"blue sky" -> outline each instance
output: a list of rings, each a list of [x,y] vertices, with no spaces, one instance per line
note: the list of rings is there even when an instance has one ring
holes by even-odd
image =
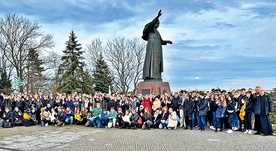
[[[91,42],[91,40],[99,37],[103,42],[118,37],[132,38],[141,36],[144,25],[155,17],[159,9],[163,9],[163,14],[160,19],[161,22],[159,30],[163,38],[172,40],[174,44],[163,47],[164,59],[164,63],[163,81],[167,81],[170,83],[172,90],[189,89],[210,89],[218,86],[224,89],[234,89],[243,87],[248,88],[260,85],[268,90],[276,87],[276,32],[275,28],[276,22],[276,0],[219,0],[209,1],[191,0],[187,1],[181,0],[164,1],[158,0],[145,1],[139,0],[48,0],[41,1],[37,0],[16,0],[10,1],[4,0],[0,0],[0,17],[5,16],[6,13],[16,13],[24,16],[33,21],[37,21],[42,26],[41,30],[48,34],[54,34],[55,47],[52,50],[61,52],[65,47],[65,43],[68,39],[69,34],[72,29],[76,32],[79,41],[84,47]]]

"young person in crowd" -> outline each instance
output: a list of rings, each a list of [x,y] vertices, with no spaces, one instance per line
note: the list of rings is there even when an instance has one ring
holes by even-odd
[[[146,95],[141,103],[142,106],[143,104],[144,108],[147,108],[151,115],[152,113],[152,98],[151,97],[153,96]]]
[[[23,125],[23,114],[21,110],[20,111],[18,107],[15,107],[14,112],[14,125]]]
[[[108,124],[108,128],[115,127],[116,125],[117,112],[115,111],[114,107],[111,107],[110,110],[110,112],[108,116],[109,121]]]
[[[152,116],[148,108],[145,108],[144,112],[142,116],[143,122],[142,129],[145,130],[146,129],[150,130],[151,127],[153,123],[152,120]]]
[[[185,128],[186,126],[184,112],[184,104],[186,100],[187,102],[187,93],[186,91],[182,91],[181,96],[178,103],[179,109],[178,107],[179,111],[180,125],[180,127],[184,127]]]
[[[153,126],[151,127],[155,128],[158,128],[161,122],[162,116],[163,115],[159,113],[161,113],[159,108],[157,108],[154,113],[153,118]]]
[[[103,111],[101,115],[101,118],[100,119],[102,123],[102,127],[103,127],[107,128],[108,122],[108,113],[106,109],[103,109]]]
[[[214,127],[216,128],[215,131],[216,133],[218,130],[218,128],[220,128],[220,131],[223,131],[224,119],[226,114],[225,113],[227,105],[226,100],[227,99],[223,96],[221,96],[218,101],[217,104],[217,109],[216,113],[217,123],[220,123],[219,125],[221,126],[219,127]]]
[[[166,129],[168,124],[168,120],[167,122],[169,114],[167,110],[168,110],[166,105],[165,107],[163,107],[162,111],[161,115],[162,113],[161,123],[159,125],[159,129],[164,129],[162,128]]]
[[[11,110],[7,107],[6,109],[5,107],[5,112],[3,114],[3,118],[2,116],[3,122],[4,123],[10,123],[12,127],[13,125],[14,127],[14,115],[12,111],[9,111]]]
[[[90,121],[92,126],[95,127],[101,128],[102,127],[102,123],[100,118],[101,118],[102,111],[101,104],[99,103],[97,103],[96,108],[93,109],[92,114],[93,116]]]
[[[41,127],[48,126],[48,125],[50,121],[50,112],[46,111],[45,108],[42,108],[41,111]]]
[[[233,133],[232,127],[234,116],[236,102],[234,101],[232,96],[231,95],[230,93],[228,96],[227,94],[227,99],[228,101],[227,106],[226,110],[227,109],[228,120],[229,128],[226,132],[229,133]]]
[[[123,116],[124,116],[123,112],[121,108],[118,108],[118,111],[116,119],[116,126],[118,127],[122,127],[123,125]]]
[[[119,128],[126,128],[130,129],[131,119],[130,120],[131,116],[131,112],[130,114],[129,110],[126,110],[124,116],[122,117],[123,123],[123,125]]]
[[[208,96],[205,96],[204,98],[204,92],[200,92],[198,101],[197,106],[198,116],[199,114],[198,118],[199,116],[198,120],[199,118],[198,123],[198,130],[204,131],[206,126],[206,118],[208,111],[209,107],[208,106],[208,98],[209,100]]]
[[[51,125],[52,124],[56,124],[57,120],[57,113],[55,109],[53,107],[52,109],[49,116],[50,120]]]
[[[191,99],[191,96],[189,95],[187,95],[187,98],[185,102],[184,103],[184,112],[186,127],[183,129],[188,129],[188,125],[189,126],[191,131],[193,129],[192,120],[192,114],[194,110],[194,103]]]
[[[65,124],[66,115],[62,109],[62,107],[60,107],[58,108],[57,119],[57,124],[54,125],[56,126],[64,126]]]
[[[252,115],[254,107],[252,92],[250,91],[246,92],[246,93],[248,100],[246,103],[245,116],[244,125],[245,131],[244,133],[252,134]]]
[[[130,126],[132,129],[136,129],[138,127],[138,123],[139,115],[134,108],[133,110],[132,108],[132,114],[130,118],[131,124],[130,122]]]
[[[178,122],[177,121],[177,115],[175,111],[174,112],[173,108],[169,108],[169,112],[168,123],[168,127],[167,125],[168,129],[176,129],[177,127]]]
[[[65,123],[72,125],[73,123],[74,118],[73,117],[74,113],[73,112],[69,106],[67,106],[65,111],[64,112],[66,116],[65,121]]]

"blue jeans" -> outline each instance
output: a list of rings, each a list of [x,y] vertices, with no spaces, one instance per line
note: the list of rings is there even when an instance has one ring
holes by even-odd
[[[102,123],[101,118],[100,120],[97,116],[97,118],[94,117],[90,119],[91,124],[92,126],[96,126],[96,124],[98,128],[101,128],[102,127]]]
[[[70,117],[65,119],[65,123],[69,123],[72,124],[73,122],[73,117],[72,116]]]
[[[204,130],[206,126],[206,115],[203,115],[199,116],[198,120],[199,118],[198,123],[198,127],[202,130]]]
[[[109,120],[104,118],[101,118],[101,121],[103,126],[107,126]]]
[[[161,123],[159,125],[159,129],[164,129],[162,128],[167,127],[168,123],[169,122],[165,120],[161,120]]]
[[[234,112],[236,113],[233,113],[232,127],[234,127],[239,128],[240,126],[239,118],[238,117],[238,113]]]
[[[198,125],[199,121],[199,116],[197,111],[193,111],[195,112],[192,112],[192,127],[196,127],[194,126]]]
[[[216,112],[212,112],[213,116],[213,120],[214,128],[220,128],[221,126],[220,122],[218,122],[218,120],[216,116]]]
[[[234,117],[234,113],[228,115],[228,119],[229,129],[232,129],[233,125],[234,121],[233,123],[234,119],[233,121]]]

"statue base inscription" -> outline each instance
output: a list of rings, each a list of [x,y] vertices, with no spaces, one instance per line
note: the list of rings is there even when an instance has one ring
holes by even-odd
[[[150,94],[154,93],[155,95],[167,93],[169,94],[171,93],[170,86],[168,82],[150,82],[146,81],[148,82],[141,82],[138,84],[138,88],[137,89],[136,94],[142,93],[143,95]]]

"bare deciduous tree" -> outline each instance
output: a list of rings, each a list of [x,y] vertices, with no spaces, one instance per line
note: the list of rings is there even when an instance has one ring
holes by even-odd
[[[54,46],[54,44],[52,40],[53,36],[44,33],[40,31],[40,27],[37,22],[33,22],[23,17],[21,17],[15,14],[7,14],[6,16],[0,19],[0,48],[3,52],[6,60],[14,67],[16,74],[17,78],[20,78],[21,80],[25,80],[24,78],[27,70],[26,65],[28,61],[28,54],[30,49],[40,51],[46,48],[50,48]],[[24,88],[20,87],[20,91],[22,92]]]
[[[138,82],[141,77],[144,59],[145,44],[140,40],[137,38],[135,38],[131,40],[127,40],[124,38],[115,38],[114,40],[108,41],[106,45],[106,49],[104,49],[104,53],[107,60],[113,70],[115,79],[115,82],[120,90],[124,93],[128,92],[130,89],[132,85],[134,89],[136,89]]]
[[[97,59],[101,58],[100,57],[100,53],[101,55],[103,51],[102,40],[101,42],[100,38],[95,38],[97,39],[93,39],[90,44],[87,45],[85,49],[86,55],[85,55],[86,57],[87,67],[89,71],[93,71],[93,68],[96,64]]]

